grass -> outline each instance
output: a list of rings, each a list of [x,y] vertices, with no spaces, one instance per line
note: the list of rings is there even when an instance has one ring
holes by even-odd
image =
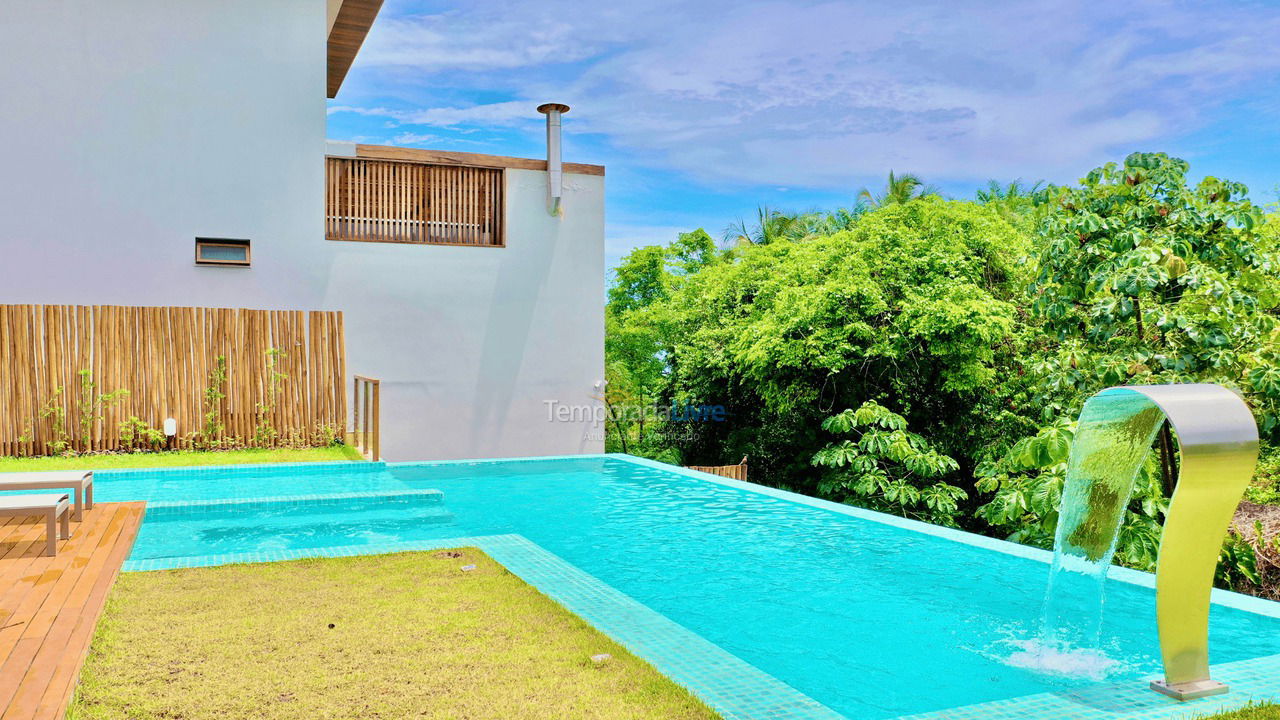
[[[123,468],[139,468],[258,463],[355,461],[363,459],[355,448],[341,445],[321,448],[281,449],[252,449],[221,451],[180,451],[153,453],[97,454],[65,457],[57,456],[24,458],[0,457],[0,472],[25,472],[71,470],[101,470]]]
[[[215,719],[250,717],[271,720],[361,718],[686,719],[716,718],[716,714],[679,686],[472,547],[452,551],[313,560],[124,574],[117,582],[95,635],[68,718]],[[602,653],[613,657],[597,665],[590,656]]]
[[[1268,703],[1259,705],[1254,705],[1234,711],[1217,715],[1205,716],[1204,720],[1280,720],[1280,705]]]

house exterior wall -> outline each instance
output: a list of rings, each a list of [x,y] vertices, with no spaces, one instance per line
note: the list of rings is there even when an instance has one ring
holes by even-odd
[[[593,407],[603,373],[603,176],[566,175],[565,216],[553,219],[545,210],[545,172],[507,170],[507,248],[458,247],[332,242],[324,239],[325,66],[326,0],[112,0],[13,0],[1,25],[0,134],[7,142],[0,174],[0,303],[171,305],[345,311],[349,371],[382,381],[383,454],[394,461],[600,452],[603,431],[590,420],[549,420],[547,402]],[[250,238],[252,268],[195,266],[194,237]]]

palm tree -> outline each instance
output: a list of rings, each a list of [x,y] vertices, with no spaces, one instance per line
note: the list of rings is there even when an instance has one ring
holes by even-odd
[[[724,232],[724,240],[729,243],[738,245],[755,244],[767,244],[783,241],[801,241],[823,234],[823,217],[818,213],[789,214],[761,205],[757,210],[757,218],[754,226],[749,226],[745,220],[740,220],[729,225]]]
[[[977,202],[984,204],[990,204],[1003,201],[1007,202],[1028,201],[1034,200],[1039,193],[1044,189],[1045,184],[1043,180],[1038,181],[1028,187],[1020,178],[1005,185],[994,179],[990,180],[985,188],[978,189],[975,194]]]
[[[919,176],[909,173],[897,175],[890,170],[885,188],[879,193],[874,195],[868,188],[861,189],[857,197],[857,206],[866,209],[872,209],[894,204],[902,204],[923,198],[939,196],[941,192],[935,187],[924,183]]]
[[[985,188],[979,188],[975,193],[975,201],[992,209],[1001,217],[1009,223],[1030,230],[1037,224],[1057,191],[1056,187],[1040,181],[1027,185],[1020,179],[1004,184],[994,179],[989,180]]]

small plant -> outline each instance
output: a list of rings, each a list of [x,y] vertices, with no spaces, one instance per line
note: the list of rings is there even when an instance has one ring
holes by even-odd
[[[342,434],[335,425],[328,423],[322,423],[317,425],[312,435],[310,445],[320,447],[333,447],[343,444],[343,439]]]
[[[213,447],[225,430],[225,425],[222,420],[222,401],[227,397],[224,390],[228,376],[226,355],[218,355],[215,359],[213,368],[209,374],[208,386],[204,390],[203,425],[197,443],[200,447],[208,449]]]
[[[50,398],[40,409],[37,414],[40,420],[50,420],[53,439],[45,442],[46,447],[53,453],[59,455],[67,454],[70,449],[70,441],[66,428],[66,410],[59,401],[64,391],[64,386],[58,386]],[[21,443],[31,442],[35,439],[34,419],[17,439]]]
[[[154,428],[145,421],[135,416],[131,416],[119,425],[119,437],[122,444],[128,449],[134,451],[156,450],[165,442],[165,436],[162,431]]]
[[[93,431],[98,422],[102,421],[106,410],[116,405],[129,395],[128,389],[120,389],[107,393],[97,393],[97,384],[93,379],[92,370],[84,369],[77,373],[80,379],[80,396],[78,404],[79,416],[79,437],[82,449],[86,451],[92,450]]]
[[[279,437],[279,432],[271,422],[270,416],[275,411],[278,401],[280,389],[284,381],[288,379],[288,375],[277,370],[278,366],[281,359],[288,356],[285,352],[278,348],[270,348],[265,353],[266,384],[265,389],[265,399],[257,404],[258,420],[254,430],[254,443],[258,445],[269,445]]]
[[[1235,590],[1244,590],[1251,586],[1259,586],[1263,584],[1263,578],[1259,571],[1258,553],[1253,543],[1234,529],[1229,531],[1220,550],[1215,577],[1215,586]],[[1266,538],[1262,525],[1259,521],[1255,527],[1255,538]]]

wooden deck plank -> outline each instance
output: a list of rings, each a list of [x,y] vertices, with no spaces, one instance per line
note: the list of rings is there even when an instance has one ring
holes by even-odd
[[[0,633],[0,668],[4,667],[13,647],[26,632],[27,624],[48,595],[49,585],[57,580],[69,563],[49,562],[39,563],[39,559],[54,560],[58,558],[45,558],[43,544],[43,521],[30,517],[26,528],[15,527],[15,531],[31,541],[24,544],[27,549],[23,555],[16,558],[0,559],[0,588],[6,588],[0,598],[0,615],[7,618]],[[100,525],[112,516],[109,512],[96,515],[72,527],[73,539],[78,532],[95,533]],[[59,541],[60,554],[70,541]],[[43,587],[46,592],[36,592]]]
[[[132,547],[143,513],[144,503],[102,503],[86,513],[85,521],[72,524],[72,538],[60,542],[57,557],[43,556],[43,522],[33,518],[0,527],[0,618],[6,618],[0,625],[0,720],[42,720],[62,717],[110,587]]]
[[[106,564],[106,571],[99,573],[91,594],[86,602],[73,616],[75,624],[52,675],[33,717],[63,719],[81,668],[88,654],[90,644],[109,591],[119,573],[120,567],[130,554],[143,514],[143,507],[139,504],[125,510],[128,515]],[[95,608],[95,612],[85,612],[85,608]]]
[[[0,677],[14,674],[14,692],[6,699],[4,683],[0,680],[0,705],[7,703],[7,710],[0,716],[0,720],[14,720],[32,717],[45,688],[66,648],[67,640],[75,626],[74,617],[82,611],[107,560],[108,553],[94,552],[94,548],[83,548],[71,562],[71,568],[86,562],[82,573],[63,572],[27,626],[24,637],[19,642],[24,652],[15,651],[13,668],[0,668]],[[114,507],[112,516],[102,539],[104,545],[112,547],[125,520],[126,512]]]
[[[6,708],[0,717],[5,717],[12,708],[15,697],[36,655],[44,643],[54,617],[66,602],[72,588],[86,574],[66,571],[87,562],[96,548],[96,543],[83,543],[76,548],[67,547],[67,542],[60,542],[58,557],[50,558],[43,572],[23,579],[28,587],[26,597],[13,613],[14,617],[22,621],[16,637],[9,637],[0,642],[0,656],[7,656],[0,664],[0,707]],[[100,525],[105,519],[109,527],[116,514],[114,507],[99,515],[97,520]],[[79,529],[73,528],[73,538],[80,532],[92,532],[92,528]]]

